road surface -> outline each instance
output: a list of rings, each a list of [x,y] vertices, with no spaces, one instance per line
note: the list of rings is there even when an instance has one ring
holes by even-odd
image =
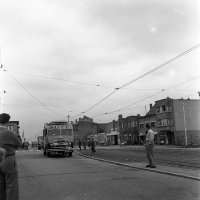
[[[179,199],[184,200],[195,200],[200,199],[200,183],[199,181],[149,172],[147,171],[129,168],[82,157],[74,153],[72,158],[64,157],[44,157],[42,151],[38,151],[17,151],[17,159],[19,171],[20,193],[20,200],[78,200],[82,199],[93,200],[133,200],[147,200],[151,199],[156,200],[175,200]]]

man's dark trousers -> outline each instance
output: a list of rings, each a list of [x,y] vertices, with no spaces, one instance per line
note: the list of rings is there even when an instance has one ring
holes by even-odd
[[[147,157],[149,161],[149,165],[151,166],[155,166],[156,164],[155,163],[154,148],[154,144],[146,144],[146,149]]]
[[[17,165],[15,160],[15,156],[14,155],[12,156],[7,156],[4,161],[0,164],[0,200],[19,200],[19,189],[18,178],[18,174]]]

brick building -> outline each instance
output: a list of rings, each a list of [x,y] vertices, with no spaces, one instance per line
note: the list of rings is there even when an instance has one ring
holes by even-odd
[[[139,123],[140,115],[134,116],[129,116],[125,118],[122,117],[122,115],[119,115],[118,118],[119,123],[119,127],[120,139],[121,143],[125,143],[129,145],[137,144],[139,141],[138,142],[139,130]]]
[[[97,123],[94,123],[92,118],[86,117],[88,116],[83,116],[83,118],[79,118],[79,119],[75,125],[74,124],[75,130],[75,140],[76,144],[80,139],[81,142],[86,141],[87,141],[87,136],[91,135],[92,134],[96,135],[97,134],[97,130],[98,126]]]
[[[155,102],[154,106],[150,106],[150,111],[144,116],[140,117],[140,122],[139,131],[141,134],[145,132],[145,127],[146,123],[149,123],[153,130],[159,132],[156,136],[155,141],[160,144],[160,143],[176,145],[200,145],[200,100],[182,99],[177,99],[165,98],[167,99],[162,99]]]
[[[145,129],[146,124],[149,124],[151,128],[154,132],[157,132],[156,123],[156,110],[154,105],[153,107],[151,103],[150,106],[150,111],[144,116],[140,116],[139,121],[139,139],[140,139],[144,142],[146,135],[146,127]],[[155,139],[156,143],[158,143],[158,139],[157,135],[155,135]],[[140,144],[140,141],[139,142]]]

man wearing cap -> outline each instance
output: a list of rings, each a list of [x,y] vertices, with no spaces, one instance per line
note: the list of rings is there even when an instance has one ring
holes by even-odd
[[[10,115],[5,113],[1,113],[3,114],[0,114],[0,148],[4,150],[5,150],[5,158],[2,158],[2,160],[0,163],[0,200],[19,200],[19,193],[18,174],[17,165],[15,159],[15,150],[19,148],[21,146],[21,142],[15,134],[7,129],[10,118]]]

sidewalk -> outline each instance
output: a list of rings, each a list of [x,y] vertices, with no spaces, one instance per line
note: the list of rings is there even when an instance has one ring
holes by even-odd
[[[155,147],[153,148],[158,149],[174,149],[185,150],[189,150],[200,151],[200,147],[192,147],[194,148],[190,147],[177,146],[173,145],[155,145]],[[102,149],[125,149],[144,148],[144,145],[128,145],[122,146],[118,145],[102,146],[98,146],[97,144],[96,148],[99,149],[97,148]]]
[[[155,169],[146,168],[146,162],[125,162],[121,161],[119,162],[113,161],[115,160],[111,158],[107,159],[101,158],[98,157],[98,152],[96,156],[89,156],[84,153],[84,149],[83,151],[79,151],[78,148],[75,147],[76,151],[78,154],[89,158],[111,163],[139,169],[149,171],[176,176],[181,177],[188,178],[200,181],[200,169],[188,168],[187,169],[176,166],[162,165],[157,164]],[[145,147],[143,146],[124,146],[120,147],[119,145],[114,145],[112,146],[96,146],[96,149],[107,149],[109,152],[109,149],[134,149],[142,149]],[[160,146],[155,146],[155,148],[160,149],[178,149],[182,151],[192,151],[190,150],[200,151],[200,148],[182,148],[174,146],[164,146],[158,145]]]

